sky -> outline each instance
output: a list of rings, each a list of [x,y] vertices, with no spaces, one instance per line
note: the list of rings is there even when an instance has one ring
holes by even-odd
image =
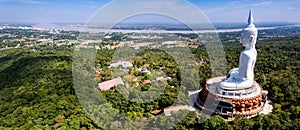
[[[90,19],[98,11],[107,6],[108,3],[116,2],[112,0],[0,0],[0,22],[11,22],[34,23],[83,23]],[[187,0],[205,14],[211,22],[219,23],[228,22],[244,22],[247,18],[248,10],[251,6],[256,22],[295,22],[300,23],[300,0]],[[149,21],[153,20],[163,22],[169,18],[149,16],[151,17],[138,18],[137,21]],[[125,8],[136,2],[129,2],[122,7]],[[143,7],[151,6],[149,1],[156,1],[154,0],[148,0],[146,4]],[[182,12],[188,16],[189,12]],[[118,11],[123,11],[120,7]],[[176,0],[166,0],[169,1],[178,1]],[[164,0],[160,0],[160,2],[165,2]]]

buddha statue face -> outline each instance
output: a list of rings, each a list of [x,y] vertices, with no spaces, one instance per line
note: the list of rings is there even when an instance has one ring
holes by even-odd
[[[257,29],[255,28],[249,27],[251,28],[247,28],[243,29],[240,41],[241,42],[243,46],[247,47],[251,47],[250,46],[255,44],[256,42],[257,33]]]

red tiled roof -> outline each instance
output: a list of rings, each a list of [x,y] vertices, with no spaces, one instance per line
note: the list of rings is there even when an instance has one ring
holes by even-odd
[[[98,84],[98,86],[101,91],[105,91],[110,89],[115,86],[120,84],[124,85],[124,83],[120,77],[118,78],[117,78],[107,81],[103,82]]]
[[[144,84],[150,83],[152,81],[148,80],[144,80],[143,83]]]

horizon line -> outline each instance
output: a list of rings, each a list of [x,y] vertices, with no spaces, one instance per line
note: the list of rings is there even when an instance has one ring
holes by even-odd
[[[3,22],[5,21],[1,22],[0,23],[1,24],[36,24],[34,25],[41,24],[85,24],[88,22],[52,22],[48,23],[38,22],[23,22],[11,21]],[[124,22],[120,23],[116,24],[116,25],[129,24],[184,24],[186,23],[176,22]],[[296,24],[300,24],[300,22],[293,22],[279,21],[273,22],[275,21],[272,21],[268,22],[255,22],[255,24],[270,23],[279,23]],[[213,24],[243,24],[247,22],[245,22],[210,22]],[[188,23],[191,24],[208,24],[206,23]],[[102,23],[105,24],[107,23]]]

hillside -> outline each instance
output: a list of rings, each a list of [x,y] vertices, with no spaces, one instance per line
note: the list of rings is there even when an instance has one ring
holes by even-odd
[[[0,98],[1,103],[0,110],[0,125],[4,128],[16,128],[25,129],[34,128],[32,129],[41,128],[45,129],[50,128],[58,128],[60,127],[68,129],[78,129],[83,127],[90,128],[99,128],[94,125],[92,121],[87,118],[81,108],[74,91],[72,83],[71,58],[71,53],[57,52],[53,53],[49,52],[34,52],[27,50],[10,50],[1,52],[0,62],[1,66],[0,71],[0,85],[1,83]]]
[[[21,129],[59,129],[85,129],[116,128],[112,126],[97,126],[86,114],[82,108],[76,96],[72,81],[72,50],[59,50],[52,48],[37,50],[36,52],[25,49],[16,49],[0,51],[0,100],[1,104],[0,109],[0,129],[14,128]],[[269,93],[268,97],[274,102],[274,110],[272,114],[268,115],[264,115],[250,119],[243,119],[238,117],[234,122],[226,122],[217,115],[201,124],[197,122],[199,119],[197,114],[190,112],[188,116],[182,123],[178,124],[176,128],[181,129],[203,128],[210,129],[300,129],[300,102],[300,80],[300,61],[299,57],[300,47],[300,37],[287,37],[285,38],[273,38],[266,41],[260,41],[257,43],[258,57],[255,70],[255,78]],[[224,45],[228,64],[227,69],[229,69],[237,66],[239,53],[242,49],[240,45],[234,43]],[[203,47],[192,50],[196,59],[208,59]],[[199,68],[201,72],[200,79],[203,83],[210,75],[208,64]],[[114,95],[108,95],[109,100],[115,99]],[[126,126],[128,129],[136,127],[133,121],[132,126]],[[113,54],[106,50],[104,52],[108,55]],[[106,92],[109,94],[114,92]]]

